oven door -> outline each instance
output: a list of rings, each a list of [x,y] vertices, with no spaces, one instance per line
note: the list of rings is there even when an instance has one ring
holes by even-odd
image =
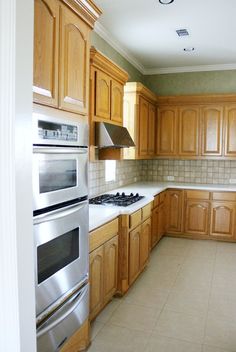
[[[46,147],[34,146],[33,151],[34,152],[33,159],[33,210],[38,210],[78,198],[88,196],[87,170],[88,152],[87,148],[55,147]]]
[[[36,312],[37,316],[46,310],[51,310],[63,300],[65,295],[72,291],[74,287],[79,288],[88,278],[88,201],[61,209],[34,218],[35,257],[36,298]]]

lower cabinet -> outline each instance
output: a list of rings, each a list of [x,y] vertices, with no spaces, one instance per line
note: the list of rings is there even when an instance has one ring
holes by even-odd
[[[138,226],[138,227],[129,233],[129,285],[131,285],[137,277],[139,275],[140,269],[140,254],[141,234],[141,226]]]
[[[151,235],[151,247],[153,248],[159,241],[162,238],[166,231],[167,224],[166,220],[168,216],[168,211],[166,201],[166,192],[163,192],[159,195],[155,196],[153,204],[152,216]]]
[[[167,232],[170,233],[178,233],[182,232],[182,223],[183,203],[183,191],[181,190],[170,190],[168,191],[167,192],[167,207],[168,211],[167,226]]]
[[[207,235],[208,233],[209,211],[209,203],[203,201],[197,200],[187,200],[186,204],[185,215],[185,233],[190,234]]]
[[[90,248],[91,250],[89,255],[90,269],[90,320],[94,319],[96,316],[111,299],[117,290],[118,266],[118,220],[115,220],[90,233]]]
[[[149,217],[147,220],[142,223],[141,228],[140,247],[140,270],[142,270],[144,268],[148,261],[150,252],[150,244],[151,226],[151,220]]]
[[[235,238],[235,220],[236,210],[235,203],[227,202],[217,202],[213,201],[212,204],[211,210],[210,235],[212,238],[221,239],[226,239],[231,240]]]

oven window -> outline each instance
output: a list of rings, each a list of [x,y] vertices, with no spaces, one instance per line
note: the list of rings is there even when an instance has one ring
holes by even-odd
[[[38,276],[38,284],[39,284],[78,258],[79,258],[79,228],[76,228],[42,245],[37,248]]]
[[[74,187],[77,185],[77,164],[76,160],[48,160],[46,161],[40,161],[39,166],[39,181],[40,193],[45,193],[64,189]]]

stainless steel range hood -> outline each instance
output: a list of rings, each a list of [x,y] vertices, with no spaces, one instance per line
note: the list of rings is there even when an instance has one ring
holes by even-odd
[[[96,145],[100,148],[119,148],[134,147],[135,145],[127,129],[127,128],[108,123],[102,122],[96,122]]]

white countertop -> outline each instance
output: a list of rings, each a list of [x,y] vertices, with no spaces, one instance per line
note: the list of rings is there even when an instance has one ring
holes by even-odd
[[[138,193],[144,197],[144,198],[128,207],[122,207],[106,205],[89,205],[89,232],[96,228],[112,220],[118,216],[122,214],[130,214],[136,211],[146,205],[153,200],[153,197],[163,191],[169,188],[182,189],[194,189],[198,190],[219,191],[236,191],[236,184],[230,185],[204,184],[177,183],[176,183],[160,182],[139,182],[131,184],[105,193],[111,193],[113,194],[118,192],[133,193]]]

